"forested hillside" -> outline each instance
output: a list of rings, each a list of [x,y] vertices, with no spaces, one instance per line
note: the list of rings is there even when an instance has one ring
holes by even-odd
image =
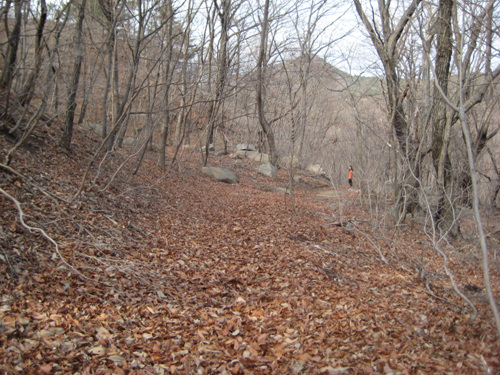
[[[480,374],[500,371],[500,345],[485,293],[476,251],[472,241],[439,244],[448,255],[447,267],[455,276],[455,283],[477,309],[477,315],[453,290],[441,257],[436,255],[432,241],[411,221],[396,229],[391,225],[375,228],[379,222],[356,187],[324,185],[326,180],[300,171],[295,177],[293,198],[282,189],[289,186],[289,174],[281,169],[273,180],[257,172],[258,163],[245,158],[212,155],[212,164],[233,170],[240,178],[239,184],[224,184],[202,174],[199,153],[189,149],[175,167],[163,173],[155,165],[156,153],[147,152],[141,169],[134,175],[134,164],[125,162],[130,146],[113,154],[107,162],[95,167],[92,176],[83,177],[100,139],[92,133],[78,130],[74,135],[74,151],[69,154],[58,145],[58,126],[41,127],[20,147],[10,166],[1,163],[0,310],[0,371],[7,374],[90,374],[94,373],[165,374],[219,373],[224,374],[408,374],[429,373]],[[491,269],[495,295],[499,295],[500,273],[497,261]],[[3,134],[0,140],[2,159],[14,142]],[[487,230],[493,234],[498,215]],[[498,232],[489,244],[498,245]],[[83,191],[75,197],[82,183]]]
[[[57,2],[4,0],[0,8],[0,253],[1,280],[0,365],[5,373],[274,373],[498,373],[500,318],[499,308],[500,104],[499,4],[496,0],[476,2],[457,0],[332,1],[314,0],[70,0]],[[352,167],[354,187],[348,189],[348,168]]]

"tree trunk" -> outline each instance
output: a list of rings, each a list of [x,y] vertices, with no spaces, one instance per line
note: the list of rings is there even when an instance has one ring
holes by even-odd
[[[64,130],[62,137],[59,144],[68,151],[70,151],[73,131],[74,116],[76,108],[76,98],[80,76],[81,67],[83,58],[83,55],[81,47],[83,22],[85,15],[86,0],[82,0],[78,10],[78,15],[73,44],[74,42],[74,52],[75,58],[71,80],[68,92],[68,98],[66,107],[67,109]]]
[[[165,90],[164,99],[165,113],[164,120],[162,124],[159,145],[159,155],[158,164],[161,169],[165,169],[166,163],[166,153],[167,139],[169,131],[170,123],[170,87],[172,83],[172,71],[173,63],[172,65],[173,53],[173,27],[174,15],[171,0],[166,0],[166,15],[167,19],[166,30],[166,38],[167,44],[166,48],[167,52],[164,75],[165,83]]]
[[[472,146],[470,132],[464,107],[465,99],[463,86],[460,89],[460,117],[463,134],[466,144],[469,168],[469,172],[471,179],[473,194],[473,213],[478,233],[481,250],[483,274],[487,297],[493,314],[494,320],[497,330],[498,337],[500,337],[500,315],[495,297],[493,293],[492,288],[489,271],[489,262],[488,258],[489,254],[486,241],[486,238],[483,227],[479,207],[478,187],[477,186],[475,161]]]
[[[14,11],[15,17],[14,26],[9,36],[7,46],[7,50],[5,56],[4,65],[0,79],[0,87],[5,88],[10,87],[12,82],[14,71],[16,66],[17,56],[20,38],[22,19],[22,10],[23,0],[14,0]],[[12,2],[8,1],[5,7],[9,8]],[[8,10],[6,13],[6,17],[8,17]],[[8,30],[5,31],[8,33]]]
[[[269,149],[269,156],[271,164],[276,165],[277,163],[277,154],[273,130],[265,115],[265,107],[264,103],[265,89],[264,84],[265,72],[267,65],[267,58],[266,54],[269,24],[269,0],[265,0],[263,19],[261,25],[261,35],[259,53],[257,65],[257,87],[256,92],[257,106],[259,121],[263,131],[266,136],[267,142]]]
[[[403,32],[422,0],[413,0],[397,22],[390,13],[390,7],[383,1],[379,1],[379,6],[381,30],[377,30],[365,14],[362,7],[360,0],[354,0],[356,10],[370,36],[373,44],[376,49],[384,68],[387,91],[386,97],[388,105],[389,120],[399,145],[400,154],[402,159],[403,177],[399,182],[396,193],[395,217],[399,220],[418,207],[418,197],[417,193],[420,170],[420,158],[418,154],[418,145],[409,130],[409,126],[403,105],[409,86],[405,89],[401,86],[397,70],[399,55],[397,47]]]
[[[447,106],[442,95],[438,91],[437,85],[444,95],[448,95],[448,84],[453,46],[451,37],[452,33],[451,23],[453,4],[453,0],[440,0],[436,25],[437,42],[435,64],[435,86],[434,90],[430,121],[432,129],[432,156],[434,168],[436,173],[439,192],[440,195],[438,205],[434,217],[436,225],[443,231],[447,231],[452,228],[454,222],[451,192],[451,164],[448,152],[448,146],[450,137],[451,121],[447,114]]]
[[[106,20],[106,26],[108,34],[106,43],[107,51],[107,65],[108,73],[106,76],[106,80],[102,102],[102,124],[103,132],[102,137],[106,138],[108,130],[108,108],[107,108],[110,90],[112,89],[112,79],[116,77],[114,68],[115,54],[115,40],[116,36],[115,32],[116,26],[116,19],[114,10],[111,3],[105,0],[99,0],[98,3],[103,14]],[[120,0],[118,0],[115,7],[118,7]]]
[[[231,12],[233,12],[231,0],[222,0],[220,8],[215,1],[214,3],[219,16],[221,28],[217,64],[217,77],[216,77],[214,98],[210,103],[207,117],[209,121],[207,135],[205,145],[205,150],[203,162],[205,166],[208,161],[209,149],[212,144],[215,146],[214,132],[217,126],[217,120],[222,104],[224,91],[227,78],[227,73],[229,65],[228,49],[229,31],[231,24]]]
[[[41,58],[43,49],[42,42],[43,33],[46,20],[47,16],[47,8],[45,0],[40,0],[40,17],[37,28],[35,44],[35,62],[33,70],[30,73],[21,91],[20,98],[21,105],[25,106],[29,105],[33,95],[35,87],[36,80],[39,74],[41,66],[42,59]]]
[[[119,84],[119,65],[117,48],[116,43],[116,36],[114,36],[114,41],[112,58],[111,79],[111,123],[109,129],[108,140],[106,146],[107,151],[111,151],[114,145],[115,141],[116,135],[119,129],[118,121],[122,118],[120,110],[121,106]]]
[[[114,106],[113,117],[113,125],[110,136],[108,137],[107,150],[111,151],[115,143],[116,138],[125,119],[125,108],[127,107],[130,94],[135,89],[135,79],[136,77],[141,55],[141,50],[144,34],[144,27],[145,17],[142,0],[137,0],[137,35],[134,46],[132,50],[132,66],[127,80],[127,84],[122,98],[120,98],[118,90],[118,68],[118,53],[115,45],[113,72],[113,100]],[[125,134],[123,130],[121,134]]]

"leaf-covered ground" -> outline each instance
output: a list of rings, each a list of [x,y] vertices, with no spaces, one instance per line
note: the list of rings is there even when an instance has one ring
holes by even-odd
[[[258,175],[254,162],[221,156],[212,157],[209,164],[229,167],[241,177],[238,185],[221,184],[202,174],[199,153],[186,149],[171,170],[162,173],[155,165],[156,154],[149,152],[137,175],[132,174],[138,161],[133,157],[125,165],[125,150],[102,161],[101,155],[91,167],[81,194],[73,200],[99,141],[89,134],[77,131],[71,155],[57,146],[57,128],[41,129],[14,156],[11,165],[0,167],[0,212],[0,373],[13,374],[431,374],[492,374],[500,372],[500,344],[484,292],[479,254],[473,242],[442,243],[458,285],[479,310],[478,317],[470,323],[471,310],[453,291],[443,269],[442,259],[416,225],[409,222],[396,230],[367,207],[357,191],[341,187],[314,188],[318,181],[305,175],[295,187],[295,210],[290,197],[276,188],[287,187],[288,173],[281,169],[274,180]],[[500,295],[498,262],[490,267],[496,296]],[[2,134],[0,161],[14,143]],[[15,201],[20,203],[23,225]]]

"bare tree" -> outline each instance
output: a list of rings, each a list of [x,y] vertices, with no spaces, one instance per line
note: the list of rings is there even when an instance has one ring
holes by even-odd
[[[163,122],[161,126],[161,132],[159,144],[159,154],[158,163],[160,168],[165,169],[165,154],[171,118],[170,104],[170,89],[172,84],[173,70],[174,64],[173,60],[174,30],[174,13],[171,0],[167,0],[165,3],[165,17],[167,17],[165,39],[166,37],[166,60],[164,70],[164,82],[165,86],[164,95],[164,99],[165,113]]]
[[[459,75],[459,106],[455,107],[447,100],[450,105],[458,114],[466,146],[468,159],[469,173],[472,186],[473,196],[472,200],[473,206],[473,214],[477,228],[482,258],[483,277],[490,306],[493,313],[498,335],[500,338],[500,316],[495,298],[493,294],[489,271],[488,249],[484,232],[479,205],[479,196],[476,177],[476,159],[477,153],[474,154],[467,113],[471,105],[481,101],[486,92],[489,85],[485,85],[474,95],[467,95],[469,90],[467,85],[470,80],[470,73],[472,62],[471,58],[483,20],[491,13],[489,8],[495,4],[495,0],[491,0],[484,9],[483,9],[473,23],[472,36],[467,47],[465,45],[465,41],[463,37],[457,38],[456,47],[459,52],[456,57]],[[490,67],[491,62],[489,59],[492,57],[487,52],[486,56],[488,60],[486,71],[488,75],[487,82],[496,78],[500,73],[500,63],[492,73]],[[454,23],[456,33],[460,36],[459,32],[461,23],[455,12]],[[445,96],[444,92],[440,89],[440,93]],[[491,44],[491,39],[487,39]]]
[[[205,37],[203,37],[199,47],[195,53],[190,45],[192,37],[192,22],[199,11],[199,7],[189,0],[187,10],[187,15],[184,25],[184,31],[181,43],[181,57],[182,63],[180,69],[180,82],[178,86],[180,101],[179,109],[173,135],[173,143],[175,146],[175,152],[172,162],[177,158],[178,152],[183,143],[188,132],[188,120],[193,110],[194,103],[197,99],[197,94],[204,71],[204,41]],[[190,70],[188,66],[194,59],[190,56],[193,54],[198,57],[198,63],[193,64],[197,69]]]
[[[476,169],[472,143],[465,110],[465,95],[462,87],[461,92],[460,107],[458,107],[462,129],[466,144],[469,166],[469,170],[473,192],[473,208],[474,218],[478,232],[478,235],[481,249],[482,261],[483,276],[489,303],[494,317],[498,335],[500,338],[500,315],[498,309],[496,300],[493,294],[489,271],[489,254],[482,222],[479,206],[479,197],[476,176]]]
[[[496,156],[491,150],[488,146],[486,150],[489,156],[495,173],[494,182],[494,187],[489,199],[490,202],[493,207],[500,208],[500,207],[497,203],[497,197],[499,196],[500,190],[500,168],[499,168],[496,160]]]
[[[488,251],[480,214],[476,164],[479,153],[486,147],[486,143],[495,135],[497,131],[488,132],[489,124],[488,117],[483,117],[483,123],[477,128],[477,139],[473,139],[471,134],[470,119],[476,106],[483,102],[490,86],[500,74],[500,65],[491,70],[491,56],[483,46],[479,46],[480,35],[486,35],[486,43],[491,43],[488,30],[484,30],[485,20],[491,12],[495,0],[489,1],[484,7],[474,4],[443,0],[438,4],[438,16],[432,36],[437,35],[435,64],[429,64],[434,78],[433,105],[429,117],[432,129],[432,141],[431,145],[433,166],[437,176],[439,192],[436,211],[427,203],[434,224],[439,231],[439,236],[444,236],[457,226],[457,217],[454,213],[456,206],[456,196],[462,192],[451,184],[455,181],[466,180],[472,190],[472,207],[481,251],[484,282],[497,329],[500,336],[500,318],[491,287],[489,271]],[[464,146],[456,142],[455,147],[465,147],[467,158],[467,170],[466,177],[456,173],[457,168],[453,164],[450,146],[455,124],[459,124]],[[456,164],[460,165],[463,160],[457,159]],[[454,289],[463,297],[455,284]],[[482,66],[486,73],[480,72]],[[456,90],[451,90],[452,83]],[[431,59],[428,53],[425,58]]]
[[[8,34],[8,42],[2,72],[0,76],[0,87],[6,88],[11,85],[17,60],[17,56],[20,38],[22,21],[22,12],[23,0],[10,0],[6,2],[4,15],[6,19],[5,20],[6,25],[5,29]],[[8,21],[9,17],[8,16],[10,7],[14,2],[14,25],[11,31],[9,33]]]
[[[33,70],[29,74],[27,79],[21,91],[19,99],[21,104],[25,106],[29,104],[33,96],[34,91],[36,82],[41,68],[42,62],[42,54],[44,47],[42,40],[43,36],[44,29],[47,17],[47,6],[45,0],[40,0],[40,14],[36,32],[35,45],[35,58]]]
[[[265,96],[265,79],[268,60],[268,57],[266,53],[268,47],[269,19],[269,0],[265,0],[261,24],[260,37],[259,56],[257,62],[257,72],[256,93],[257,107],[259,122],[266,137],[270,156],[270,162],[274,165],[276,165],[278,158],[273,130],[272,130],[271,125],[266,117],[264,100]]]
[[[102,136],[106,137],[106,135],[108,128],[108,113],[107,102],[108,104],[110,90],[113,89],[112,98],[117,98],[119,95],[119,78],[118,55],[116,39],[117,35],[117,25],[119,16],[122,12],[125,3],[119,0],[114,2],[106,0],[99,0],[98,2],[101,12],[104,17],[107,35],[107,39],[105,43],[107,54],[107,71],[105,83],[105,87],[102,99],[102,124],[103,132]],[[116,100],[112,100],[112,119],[116,118],[119,106],[119,102]]]
[[[299,142],[299,146],[297,152],[298,161],[302,162],[306,131],[310,118],[310,112],[313,107],[314,102],[320,98],[316,95],[311,95],[311,89],[310,85],[313,63],[321,63],[318,57],[327,52],[335,42],[340,40],[346,35],[343,33],[337,33],[333,32],[334,26],[344,14],[335,15],[333,10],[339,6],[340,2],[328,2],[314,0],[306,2],[296,2],[296,7],[292,15],[292,22],[296,34],[299,51],[298,64],[298,82],[301,88],[300,107],[299,106],[300,116],[296,137],[297,136]],[[328,39],[324,37],[330,35]]]
[[[119,87],[120,87],[118,75],[119,69],[119,62],[117,52],[113,53],[112,70],[113,74],[112,83],[112,93],[113,91],[112,104],[113,108],[112,113],[112,126],[106,147],[108,151],[111,151],[115,144],[115,141],[121,126],[126,123],[127,115],[125,109],[130,109],[131,103],[128,103],[129,97],[135,89],[134,84],[139,66],[143,41],[145,30],[145,9],[142,8],[144,4],[142,0],[137,0],[136,4],[137,20],[134,30],[130,30],[134,37],[134,43],[131,49],[131,65],[129,68],[129,73],[125,83],[125,90],[120,95]]]
[[[207,134],[203,162],[205,166],[208,161],[208,157],[211,144],[214,144],[214,132],[216,128],[218,115],[223,104],[224,92],[227,80],[227,76],[230,62],[229,59],[229,40],[230,36],[229,32],[236,12],[241,4],[241,2],[235,3],[230,0],[221,0],[220,6],[217,1],[213,1],[214,7],[214,12],[218,17],[220,25],[220,33],[217,54],[216,74],[215,85],[213,94],[213,99],[210,100],[207,115],[208,124],[207,125]]]
[[[384,0],[379,1],[378,13],[376,17],[380,18],[380,25],[374,24],[366,14],[360,0],[354,0],[356,10],[365,27],[382,63],[385,75],[384,76],[387,91],[386,96],[389,120],[399,145],[399,149],[406,165],[405,169],[412,168],[414,173],[404,172],[404,179],[398,186],[395,194],[397,198],[395,208],[397,217],[404,216],[407,212],[411,212],[416,208],[417,202],[416,193],[417,181],[410,176],[419,175],[419,159],[417,155],[417,145],[411,134],[408,120],[405,113],[404,102],[408,92],[409,86],[403,87],[398,72],[398,66],[401,57],[398,50],[402,35],[420,5],[421,0],[413,0],[403,10],[399,19],[394,20],[395,15],[391,13],[391,3]],[[404,191],[409,186],[410,192]],[[410,200],[405,199],[409,195],[411,196]]]
[[[434,95],[433,100],[430,120],[432,128],[432,154],[433,162],[437,175],[437,180],[442,193],[439,199],[438,208],[435,214],[435,220],[437,225],[441,225],[443,220],[447,217],[448,225],[454,221],[453,214],[453,208],[449,199],[447,199],[449,192],[448,190],[451,184],[451,163],[448,151],[448,146],[450,138],[450,132],[451,122],[444,99],[441,95]],[[444,94],[448,96],[448,82],[449,78],[453,45],[452,40],[452,24],[451,19],[454,0],[439,0],[438,11],[435,27],[435,35],[437,35],[437,41],[435,63],[434,68],[436,84],[443,90]]]
[[[70,84],[68,88],[68,97],[66,107],[66,113],[64,131],[60,141],[60,145],[67,150],[70,150],[73,132],[74,117],[77,104],[76,100],[83,56],[81,45],[82,41],[82,34],[83,22],[85,15],[86,0],[81,0],[81,2],[78,6],[78,12],[73,43],[74,53],[74,65]]]
[[[491,12],[495,0],[491,0],[483,7],[464,4],[468,9],[463,11],[471,16],[458,21],[456,18],[460,4],[455,1],[447,0],[441,0],[438,6],[438,13],[434,31],[437,38],[435,63],[433,71],[435,84],[432,99],[430,122],[432,129],[432,157],[438,188],[440,192],[437,207],[434,213],[436,223],[442,231],[456,234],[459,229],[454,211],[457,202],[467,202],[466,198],[462,199],[461,195],[466,194],[472,182],[468,174],[463,172],[465,165],[458,159],[453,166],[453,161],[449,151],[450,140],[453,135],[453,126],[461,119],[458,111],[460,96],[460,92],[452,92],[449,87],[451,81],[456,81],[455,73],[459,68],[462,73],[461,84],[464,88],[464,109],[468,114],[479,104],[484,101],[491,82],[499,75],[498,71],[491,71],[491,56],[483,60],[486,66],[487,74],[479,74],[473,60],[477,58],[479,38],[490,33],[484,29],[485,20]],[[476,133],[477,138],[473,142],[474,159],[478,156],[484,148],[486,144],[498,131],[489,131],[490,121],[483,121]],[[456,45],[463,40],[467,40],[467,48],[462,49],[462,56],[453,52],[457,50]],[[452,107],[446,105],[443,95],[452,99],[456,106]],[[463,189],[456,189],[455,185]],[[453,22],[453,13],[455,18]]]

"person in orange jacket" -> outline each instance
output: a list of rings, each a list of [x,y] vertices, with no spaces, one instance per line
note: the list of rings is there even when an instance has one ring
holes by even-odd
[[[348,178],[348,182],[351,188],[353,185],[352,181],[353,177],[353,169],[351,165],[349,168]]]

